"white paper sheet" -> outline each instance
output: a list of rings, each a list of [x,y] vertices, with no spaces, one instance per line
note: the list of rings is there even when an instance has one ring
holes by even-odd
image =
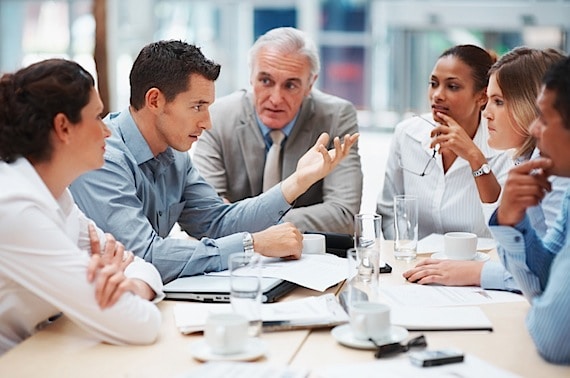
[[[308,376],[309,372],[307,369],[299,368],[295,368],[287,366],[278,366],[268,363],[223,362],[209,362],[193,370],[179,376],[176,378],[226,378],[230,377],[237,378],[265,378],[269,377],[274,378],[303,378]]]
[[[391,306],[391,320],[392,324],[401,326],[411,331],[446,330],[492,330],[492,323],[483,311],[479,307],[471,306],[433,307]]]
[[[442,234],[433,233],[429,235],[418,241],[418,246],[417,248],[418,254],[430,254],[436,252],[440,252],[444,250],[444,240]],[[484,252],[488,251],[496,247],[496,242],[491,238],[478,238],[477,246],[477,250]]]
[[[312,255],[302,255],[301,259],[297,260],[286,260],[278,258],[273,258],[263,257],[262,264],[262,276],[283,279],[311,289],[323,292],[330,287],[346,279],[348,275],[348,269],[346,260],[332,254],[314,254]],[[229,275],[229,271],[225,271],[208,273],[212,275]],[[251,273],[248,267],[240,270],[242,275],[250,275]]]
[[[423,307],[467,305],[478,305],[492,303],[515,302],[525,301],[524,296],[508,292],[502,291],[486,290],[479,287],[456,287],[429,285],[408,284],[410,285],[384,286],[380,292],[380,296],[385,299],[388,303],[396,305],[412,306]]]
[[[316,326],[325,325],[335,325],[348,321],[348,315],[344,311],[332,293],[319,296],[308,297],[296,300],[262,304],[262,319],[264,323],[264,329],[281,329]],[[176,327],[183,333],[191,333],[201,331],[205,325],[207,317],[213,313],[228,312],[232,311],[230,304],[210,304],[190,302],[176,303],[173,309]],[[270,327],[269,322],[273,323]]]
[[[490,364],[472,355],[466,355],[464,362],[424,368],[412,365],[406,355],[402,355],[397,358],[376,361],[367,363],[336,365],[332,364],[329,366],[314,371],[314,376],[322,378],[344,378],[348,377],[371,378],[383,377],[400,378],[415,378],[419,377],[434,378],[478,378],[482,377],[505,378],[514,378],[519,376]]]

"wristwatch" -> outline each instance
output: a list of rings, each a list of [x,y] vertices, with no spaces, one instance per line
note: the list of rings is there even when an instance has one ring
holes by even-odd
[[[244,232],[243,237],[243,243],[244,253],[246,257],[251,257],[254,253],[254,246],[253,241],[254,243],[253,236],[248,232]]]
[[[477,177],[488,174],[491,172],[491,167],[486,163],[485,163],[477,170],[472,172],[473,176],[473,177]]]

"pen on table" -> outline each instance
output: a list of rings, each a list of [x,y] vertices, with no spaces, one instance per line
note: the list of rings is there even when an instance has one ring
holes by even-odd
[[[478,294],[479,294],[488,299],[494,299],[484,290],[478,290],[474,291]]]
[[[290,325],[291,323],[291,321],[285,320],[278,320],[280,321],[275,320],[277,321],[263,321],[262,323],[263,327],[268,327],[283,326]]]

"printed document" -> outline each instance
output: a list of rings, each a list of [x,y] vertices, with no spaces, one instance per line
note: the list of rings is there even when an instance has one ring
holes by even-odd
[[[313,290],[324,292],[330,287],[346,279],[348,274],[347,260],[332,254],[308,254],[303,256],[298,260],[286,260],[278,258],[272,258],[263,256],[262,263],[262,277],[268,277],[279,278]],[[207,273],[211,275],[229,275],[229,271],[225,270],[226,271]],[[251,270],[247,268],[240,269],[242,275],[246,276],[251,274]]]
[[[264,331],[335,326],[348,321],[348,316],[342,308],[333,294],[324,294],[324,295],[273,303],[262,304],[262,318]],[[222,304],[187,302],[181,302],[174,306],[174,315],[177,328],[183,333],[187,334],[202,331],[209,315],[215,313],[232,312],[231,304]]]
[[[465,305],[477,305],[493,303],[516,302],[527,301],[522,295],[504,291],[487,290],[480,287],[458,287],[427,285],[410,284],[408,285],[386,286],[382,287],[380,294],[385,300],[391,304],[424,307]]]

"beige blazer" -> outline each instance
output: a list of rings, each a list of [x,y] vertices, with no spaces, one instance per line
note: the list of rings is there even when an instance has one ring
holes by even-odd
[[[216,100],[210,108],[212,123],[212,129],[202,134],[194,148],[193,159],[204,178],[214,186],[218,193],[233,202],[246,198],[256,196],[262,192],[262,180],[266,153],[264,140],[256,120],[251,92],[241,90]],[[284,220],[292,222],[302,231],[323,231],[353,234],[353,216],[360,210],[363,180],[360,158],[357,144],[352,147],[350,154],[328,176],[316,183],[303,195],[297,199],[292,210],[285,215]],[[325,132],[334,137],[358,132],[356,111],[353,105],[345,100],[313,90],[303,103],[296,122],[282,150],[282,178],[286,178],[295,171],[298,159],[312,147],[321,133]]]

